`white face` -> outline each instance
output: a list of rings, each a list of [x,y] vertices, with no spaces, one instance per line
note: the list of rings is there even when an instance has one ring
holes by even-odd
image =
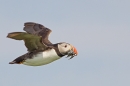
[[[68,43],[62,42],[64,43],[59,43],[58,46],[58,48],[61,54],[66,55],[72,48],[72,46]]]

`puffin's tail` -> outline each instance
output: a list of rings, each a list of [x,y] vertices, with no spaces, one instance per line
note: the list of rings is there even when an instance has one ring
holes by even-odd
[[[11,63],[10,61],[9,64],[22,64],[28,56],[30,54],[28,53],[27,53],[23,55],[18,57],[19,58],[14,59]]]
[[[25,61],[24,60],[20,58],[17,58],[11,62],[8,63],[10,64],[21,64]]]
[[[10,64],[18,64],[14,61],[10,62],[8,63]]]

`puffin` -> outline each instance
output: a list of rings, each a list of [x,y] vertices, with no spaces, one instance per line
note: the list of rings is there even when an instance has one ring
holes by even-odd
[[[26,32],[14,32],[8,33],[7,38],[9,38],[17,40],[23,40],[25,44],[25,46],[27,49],[27,53],[24,54],[20,56],[13,60],[14,61],[9,62],[9,64],[21,64],[29,66],[40,66],[48,64],[61,58],[64,56],[70,57],[70,59],[71,59],[79,54],[78,53],[78,52],[76,48],[72,45],[68,43],[64,42],[54,43],[56,44],[51,43],[48,38],[49,38],[49,34],[53,31],[43,25],[38,23],[32,22],[26,22],[25,24],[24,22],[24,26],[23,30]]]

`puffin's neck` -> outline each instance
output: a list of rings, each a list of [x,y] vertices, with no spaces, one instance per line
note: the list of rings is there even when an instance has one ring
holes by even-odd
[[[66,56],[62,54],[61,54],[58,48],[58,43],[56,44],[54,44],[53,47],[55,50],[58,56],[61,57]]]

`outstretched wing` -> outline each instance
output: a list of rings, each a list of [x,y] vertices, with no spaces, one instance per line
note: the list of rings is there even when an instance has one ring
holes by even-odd
[[[24,23],[24,25],[25,26],[23,30],[27,32],[28,33],[33,34],[38,36],[42,36],[42,43],[47,46],[48,46],[53,44],[48,40],[49,35],[51,32],[51,30],[40,24],[32,22],[28,22]]]
[[[35,35],[24,32],[14,32],[10,33],[6,36],[9,38],[17,40],[24,40],[25,44],[26,48],[27,46],[28,51],[40,50],[44,50],[48,47],[46,45],[42,44],[42,40],[41,42],[42,37]]]

